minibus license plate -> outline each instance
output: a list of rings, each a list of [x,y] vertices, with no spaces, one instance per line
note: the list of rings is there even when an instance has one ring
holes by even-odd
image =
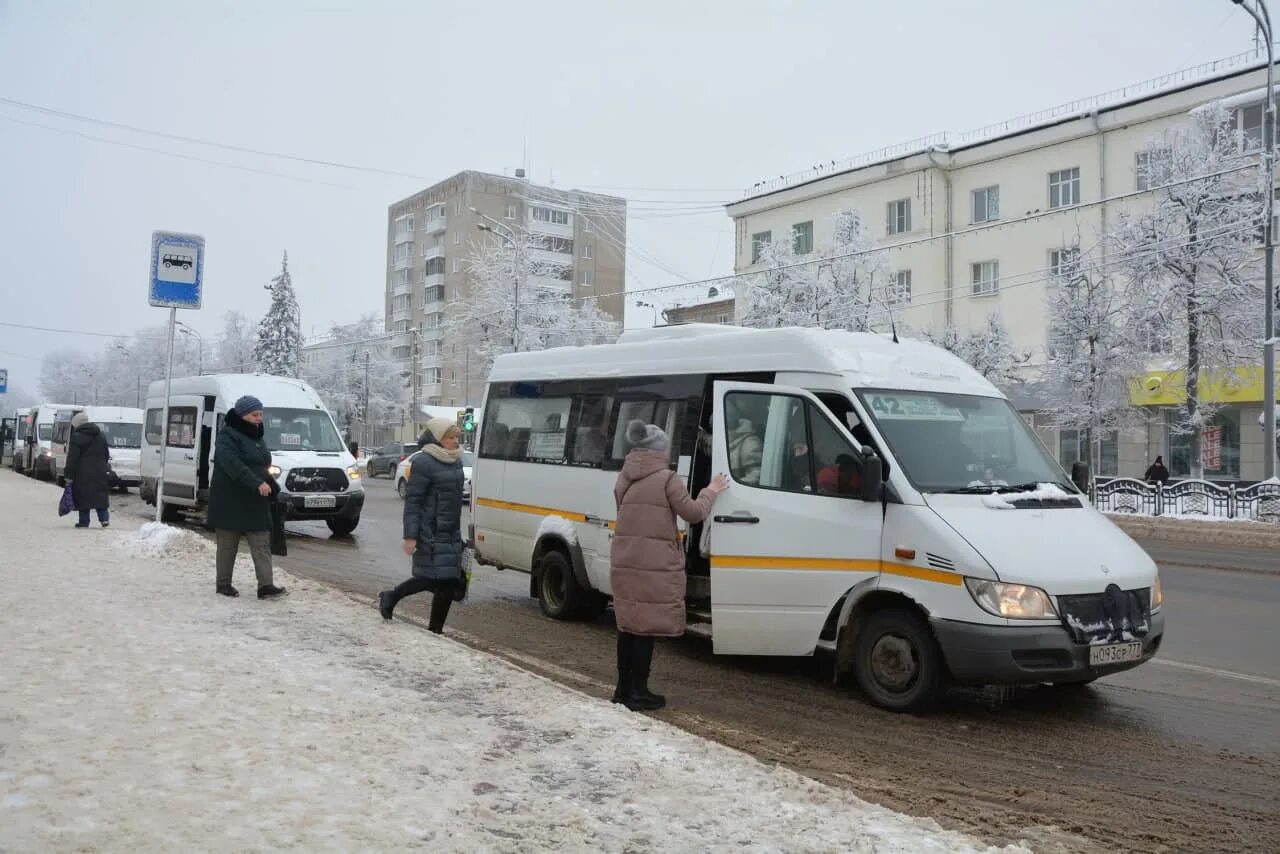
[[[329,495],[310,495],[304,497],[304,506],[309,509],[332,508],[336,507],[336,500],[335,496]]]
[[[1092,646],[1089,653],[1090,665],[1096,666],[1135,661],[1141,659],[1143,651],[1143,646],[1141,642],[1134,642],[1096,646]]]

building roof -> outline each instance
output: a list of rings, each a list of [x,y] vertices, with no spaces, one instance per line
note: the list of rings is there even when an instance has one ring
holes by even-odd
[[[896,144],[822,166],[758,182],[744,190],[742,199],[725,205],[731,216],[734,206],[782,192],[931,151],[959,152],[1077,120],[1095,114],[1103,114],[1201,86],[1243,75],[1265,68],[1265,51],[1259,49],[1212,61],[1127,86],[957,134],[943,132]]]
[[[500,355],[495,361],[490,379],[495,383],[563,379],[604,379],[617,377],[765,371],[824,373],[837,376],[841,386],[945,392],[1004,397],[991,383],[953,354],[926,342],[904,339],[897,343],[878,334],[816,329],[751,329],[714,324],[691,324],[625,332],[616,344]]]

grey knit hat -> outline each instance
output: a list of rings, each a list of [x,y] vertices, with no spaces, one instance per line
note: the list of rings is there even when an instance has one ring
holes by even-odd
[[[661,451],[668,451],[670,447],[670,441],[665,431],[655,425],[650,424],[646,425],[643,421],[635,420],[628,424],[626,436],[633,448]]]
[[[256,397],[252,395],[244,395],[235,402],[233,409],[237,416],[242,417],[256,411],[260,411],[264,408],[262,402]]]

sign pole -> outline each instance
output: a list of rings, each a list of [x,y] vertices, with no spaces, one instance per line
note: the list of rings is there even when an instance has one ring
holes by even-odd
[[[161,434],[162,434],[159,474],[156,489],[156,512],[155,521],[159,523],[162,519],[164,505],[163,498],[164,492],[165,470],[167,459],[170,397],[172,379],[173,357],[177,307],[171,307],[169,316],[165,388],[162,412]]]

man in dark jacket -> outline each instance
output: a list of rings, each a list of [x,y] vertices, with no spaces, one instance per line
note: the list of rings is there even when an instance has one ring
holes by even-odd
[[[216,531],[216,593],[231,597],[240,595],[231,582],[241,537],[248,541],[258,581],[258,599],[267,599],[285,595],[286,589],[273,585],[270,533],[272,528],[270,475],[271,455],[263,439],[263,404],[255,397],[248,395],[240,398],[226,415],[216,442],[208,506],[208,525]]]
[[[79,512],[76,528],[87,528],[90,524],[90,511],[95,509],[99,521],[103,528],[109,527],[109,447],[98,426],[89,421],[87,414],[82,411],[76,414],[71,421],[72,432],[68,442],[68,453],[64,473],[66,482],[71,485],[75,506]]]

